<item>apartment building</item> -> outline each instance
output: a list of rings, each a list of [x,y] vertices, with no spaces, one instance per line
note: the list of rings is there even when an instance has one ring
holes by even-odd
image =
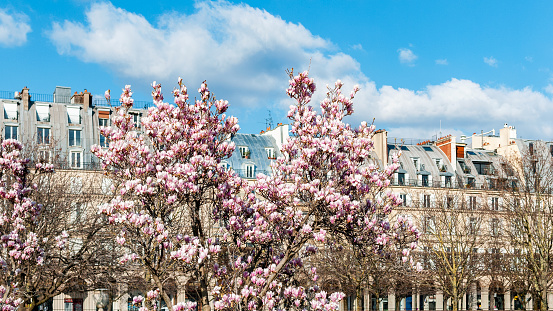
[[[395,213],[412,219],[427,236],[432,236],[432,227],[436,225],[436,216],[431,215],[444,207],[452,211],[462,211],[470,230],[483,232],[492,237],[499,235],[500,228],[507,229],[509,220],[504,207],[510,199],[503,190],[521,187],[524,182],[517,177],[516,170],[508,161],[511,157],[520,158],[527,154],[534,154],[538,146],[549,150],[553,155],[553,143],[517,139],[515,127],[506,125],[498,132],[475,134],[468,138],[449,135],[413,144],[396,143],[397,139],[389,139],[385,130],[378,130],[374,136],[375,148],[370,159],[377,165],[383,167],[390,162],[394,153],[400,153],[400,167],[394,175],[391,189],[403,199],[403,204]],[[98,127],[109,125],[113,107],[102,98],[94,98],[87,90],[77,93],[66,87],[56,87],[53,94],[35,94],[26,87],[20,92],[0,92],[2,135],[3,139],[14,138],[20,140],[32,151],[31,156],[34,161],[52,161],[58,169],[80,171],[87,174],[96,174],[100,168],[98,160],[90,153],[90,146],[97,144],[105,148],[110,143],[98,132]],[[225,161],[224,165],[231,167],[243,178],[252,179],[258,174],[272,174],[270,163],[281,155],[280,149],[288,137],[288,126],[280,124],[259,134],[236,134],[230,139],[236,144],[236,149],[231,157]],[[352,297],[345,299],[342,310],[374,310],[378,306],[378,310],[446,310],[451,308],[451,300],[437,284],[425,277],[425,282],[415,282],[406,290],[390,290],[387,297],[377,301],[366,289],[361,306],[357,306]],[[522,295],[510,282],[487,275],[481,275],[471,281],[459,304],[460,309],[502,310],[533,309],[532,296],[527,294],[521,299]],[[56,297],[51,303],[41,306],[42,310],[89,311],[98,311],[98,300],[103,297],[102,291],[67,293]],[[103,308],[114,311],[127,311],[133,309],[131,296],[125,293]],[[512,251],[506,242],[498,246],[486,242],[474,248],[474,252],[484,254],[497,252],[504,253]],[[146,115],[151,103],[136,101],[130,112],[140,131],[140,119]],[[103,179],[98,178],[99,188],[108,188]],[[553,308],[553,293],[548,293],[549,306]],[[476,227],[476,220],[482,225]]]

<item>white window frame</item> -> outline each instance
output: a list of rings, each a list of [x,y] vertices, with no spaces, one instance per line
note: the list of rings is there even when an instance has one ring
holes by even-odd
[[[83,167],[83,151],[81,150],[71,150],[69,153],[69,164],[72,169],[82,169]]]
[[[38,160],[42,162],[51,163],[51,159],[52,155],[51,150],[47,149],[39,149],[38,152]]]
[[[248,159],[252,158],[251,157],[251,153],[250,155],[249,148],[246,146],[240,146],[238,147],[240,154],[241,158]]]
[[[270,159],[276,159],[276,156],[275,149],[271,147],[266,147],[268,148],[265,148],[267,154],[267,158]]]
[[[69,128],[68,131],[68,146],[71,147],[77,147],[82,146],[82,128]],[[75,136],[73,139],[74,143],[72,146],[71,141],[71,135],[72,131],[76,133],[77,132],[79,132],[79,138],[77,143],[77,140]]]
[[[18,120],[18,103],[14,102],[4,102],[4,118],[8,120]]]
[[[249,178],[251,179],[255,178],[255,165],[253,164],[245,164],[245,178]]]
[[[4,129],[4,138],[7,139],[18,139],[18,124],[5,124]],[[14,135],[14,130],[15,132],[15,138]],[[8,131],[9,133],[9,138],[8,135]]]
[[[424,194],[422,195],[423,199],[423,207],[426,208],[430,208],[431,206],[431,195],[429,194]]]
[[[36,104],[36,111],[37,121],[42,122],[49,122],[50,120],[50,105],[48,104]]]
[[[46,126],[38,126],[37,129],[37,143],[40,144],[50,144],[51,132],[51,128]],[[43,130],[48,130],[48,134],[47,137],[49,138],[45,142],[44,135],[40,135],[40,131]]]
[[[109,142],[107,138],[100,133],[98,134],[98,143],[102,148],[106,148],[109,147]],[[99,127],[105,127],[109,126],[109,118],[98,118]],[[102,143],[102,138],[104,138],[104,140]],[[106,124],[101,124],[104,123],[104,120]]]

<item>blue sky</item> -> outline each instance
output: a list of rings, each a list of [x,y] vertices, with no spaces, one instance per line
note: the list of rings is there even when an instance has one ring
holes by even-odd
[[[274,123],[286,122],[285,116],[291,101],[284,96],[287,83],[286,69],[305,70],[310,68],[310,74],[317,80],[320,99],[327,85],[340,78],[348,89],[358,83],[362,88],[355,101],[356,114],[348,121],[355,124],[362,120],[375,121],[377,128],[387,128],[391,137],[430,138],[439,132],[457,135],[499,129],[505,123],[516,126],[519,137],[553,140],[553,71],[553,3],[546,1],[316,1],[176,1],[157,3],[149,1],[23,1],[6,0],[0,4],[0,56],[2,60],[0,91],[18,91],[27,86],[35,93],[52,93],[56,85],[69,86],[75,91],[88,90],[99,97],[108,88],[115,96],[125,84],[132,84],[136,100],[149,100],[150,85],[153,80],[161,82],[168,97],[180,75],[191,91],[195,90],[205,78],[216,97],[230,100],[230,114],[237,116],[243,132],[256,133],[263,129],[270,112]]]

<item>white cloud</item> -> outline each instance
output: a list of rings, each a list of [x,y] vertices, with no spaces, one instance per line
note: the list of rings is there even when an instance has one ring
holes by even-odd
[[[357,50],[361,50],[362,52],[363,48],[362,44],[358,43],[360,44],[356,44],[352,46],[352,49]]]
[[[413,53],[411,49],[405,48],[401,48],[397,50],[399,59],[402,64],[406,64],[410,66],[412,66],[414,65],[414,61],[419,57]]]
[[[438,65],[447,65],[449,64],[447,59],[436,59],[435,62]]]
[[[431,138],[438,131],[441,119],[444,134],[470,133],[502,126],[505,122],[516,126],[519,134],[528,137],[553,139],[552,111],[553,103],[550,97],[529,88],[517,90],[502,87],[494,88],[480,85],[470,80],[453,79],[437,85],[430,85],[422,90],[412,90],[383,85],[379,87],[362,72],[360,64],[348,54],[337,52],[333,43],[318,37],[301,25],[287,22],[262,10],[243,5],[234,5],[224,2],[198,2],[195,13],[186,16],[175,13],[162,16],[158,24],[153,24],[141,16],[107,4],[93,4],[87,13],[85,23],[66,21],[54,24],[49,36],[61,53],[77,57],[84,61],[98,63],[111,69],[123,77],[147,85],[153,80],[164,82],[166,94],[173,87],[178,76],[182,76],[192,91],[205,79],[218,97],[228,99],[233,107],[244,106],[260,111],[271,105],[285,111],[292,102],[283,95],[289,78],[284,74],[287,68],[294,67],[296,72],[310,68],[311,76],[315,78],[318,90],[313,99],[314,106],[324,96],[325,84],[333,84],[338,77],[343,81],[346,95],[355,84],[362,86],[353,105],[357,113],[348,119],[353,124],[375,118],[377,128],[387,128],[391,137]],[[404,49],[404,60],[412,63],[417,59],[411,50]]]
[[[206,79],[215,94],[223,94],[236,105],[257,105],[268,98],[282,97],[288,81],[285,70],[291,67],[306,71],[311,61],[311,70],[337,68],[328,62],[339,60],[347,66],[357,66],[351,57],[338,54],[322,54],[334,47],[330,42],[314,35],[302,25],[287,22],[262,10],[245,5],[233,5],[226,2],[197,2],[195,13],[188,15],[173,13],[161,16],[157,24],[152,24],[142,16],[116,7],[109,3],[93,4],[87,12],[85,23],[66,21],[54,23],[48,35],[60,53],[75,56],[86,62],[100,63],[123,76],[145,84],[155,80],[163,82],[172,89],[179,75],[193,89]]]
[[[20,46],[26,43],[27,39],[27,34],[31,31],[31,27],[29,24],[29,20],[28,16],[23,13],[9,11],[6,9],[0,9],[0,44],[6,46],[11,47]]]
[[[485,63],[492,67],[497,67],[497,62],[498,64],[497,58],[496,60],[493,56],[491,57],[484,57],[483,59]]]

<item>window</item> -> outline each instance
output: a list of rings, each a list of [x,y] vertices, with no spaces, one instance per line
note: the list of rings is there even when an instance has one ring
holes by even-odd
[[[37,128],[37,143],[40,144],[49,144],[50,142],[50,128],[44,128],[41,127]]]
[[[468,199],[468,205],[469,209],[473,210],[477,209],[477,201],[475,196],[470,196]]]
[[[40,162],[44,162],[49,163],[50,161],[50,156],[51,154],[49,150],[45,150],[43,149],[38,151],[38,161]]]
[[[478,224],[479,222],[477,217],[470,217],[469,222],[469,234],[473,235],[477,234],[478,230]]]
[[[420,169],[419,165],[420,164],[419,162],[419,158],[411,158],[416,171],[419,171],[419,167]]]
[[[496,236],[499,235],[500,231],[500,220],[496,218],[492,218],[490,222],[490,228],[492,236]]]
[[[534,153],[534,145],[531,141],[529,144],[529,151],[530,155],[533,155]]]
[[[140,113],[136,112],[129,112],[129,113],[131,116],[133,121],[136,128],[139,129],[141,128],[141,124],[140,121],[141,117]]]
[[[270,159],[276,159],[276,156],[274,148],[265,148],[267,154],[267,158]]]
[[[491,209],[495,211],[498,211],[499,209],[499,199],[498,197],[495,197],[491,198]]]
[[[49,106],[50,105],[41,105],[37,104],[36,107],[36,111],[37,121],[44,122],[48,122],[50,121]]]
[[[239,151],[240,153],[242,158],[249,159],[250,157],[250,152],[247,146],[241,146],[239,147]]]
[[[479,175],[493,175],[494,173],[494,168],[491,162],[473,162],[474,165]]]
[[[452,196],[447,196],[445,199],[445,204],[447,209],[452,209],[454,206],[454,197]]]
[[[75,224],[80,222],[82,214],[82,207],[80,203],[71,203],[70,219],[69,219],[71,223]]]
[[[445,187],[451,188],[452,186],[452,180],[451,176],[445,176]]]
[[[429,179],[428,175],[422,175],[422,186],[424,187],[428,187],[429,185]]]
[[[17,103],[10,103],[4,102],[4,118],[10,120],[18,120],[18,107]]]
[[[469,177],[467,179],[467,188],[474,188],[475,186],[475,178]]]
[[[14,126],[6,125],[5,128],[5,139],[18,139],[18,126]]]
[[[245,177],[248,178],[254,178],[254,174],[255,168],[254,170],[254,165],[250,164],[248,165],[246,165],[246,172]]]
[[[426,194],[424,195],[423,196],[423,207],[428,208],[431,206],[430,195]]]
[[[463,173],[468,174],[472,173],[471,172],[471,170],[469,166],[463,161],[458,161],[459,164],[463,172]]]
[[[82,152],[80,151],[72,151],[70,154],[70,167],[79,169],[82,168]]]
[[[67,107],[68,121],[69,124],[81,124],[80,111],[80,107]]]
[[[405,173],[398,173],[398,185],[405,185]]]
[[[107,138],[101,134],[99,134],[99,145],[104,148],[108,147],[109,146]],[[102,127],[107,127],[109,124],[109,119],[107,118],[103,118],[103,115],[100,114],[99,117],[99,126]],[[109,112],[108,115],[109,117]],[[100,112],[102,112],[101,110]]]
[[[71,129],[69,131],[69,146],[81,146],[81,130],[77,130]]]
[[[407,194],[400,194],[399,196],[402,201],[401,205],[399,206],[407,206]]]
[[[434,217],[430,216],[425,216],[423,220],[424,224],[423,222],[424,232],[427,233],[433,233],[435,230],[435,222]]]

